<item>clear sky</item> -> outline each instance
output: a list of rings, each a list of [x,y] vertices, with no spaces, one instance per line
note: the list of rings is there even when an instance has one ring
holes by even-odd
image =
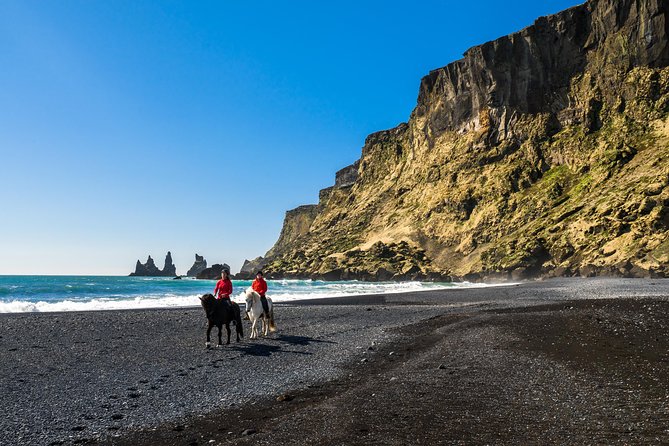
[[[278,238],[285,211],[299,205],[317,202],[318,190],[333,184],[335,171],[357,160],[366,135],[405,122],[416,102],[420,79],[430,71],[462,57],[467,48],[529,26],[536,18],[581,3],[577,1],[362,1],[205,1],[1,0],[0,5],[0,274],[127,274],[150,253],[161,268],[167,250],[171,250],[179,273],[185,274],[198,252],[211,263],[228,262],[236,273],[245,259],[263,255]]]

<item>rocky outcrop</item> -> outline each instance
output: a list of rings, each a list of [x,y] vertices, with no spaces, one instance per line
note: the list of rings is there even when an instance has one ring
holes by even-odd
[[[541,18],[524,30],[468,50],[462,59],[429,73],[421,82],[416,106],[406,124],[368,136],[359,161],[337,173],[335,185],[320,192],[318,205],[303,206],[288,212],[278,241],[265,257],[265,271],[273,276],[379,279],[416,277],[519,278],[559,275],[665,276],[669,271],[669,81],[668,1],[654,0],[592,0],[552,16]]]
[[[355,163],[340,170],[336,172],[335,177],[335,187],[339,188],[343,188],[353,186],[358,178],[359,161],[356,161]]]
[[[173,263],[173,261],[171,256],[171,252],[168,251],[168,252],[165,259],[164,267],[162,271],[162,275],[169,276],[176,276],[176,267]]]
[[[292,210],[287,211],[285,217],[283,227],[278,240],[272,249],[269,250],[265,257],[271,258],[281,256],[283,253],[283,247],[290,247],[299,244],[301,239],[305,238],[308,234],[309,229],[315,218],[318,213],[318,206],[314,205],[304,205]]]
[[[188,270],[187,275],[189,277],[196,277],[200,273],[207,268],[207,261],[201,256],[196,253],[195,256],[195,261],[191,268]]]
[[[197,274],[196,278],[199,279],[217,280],[221,278],[221,274],[224,269],[230,271],[229,265],[225,264],[215,264],[205,269]]]
[[[135,271],[129,275],[132,276],[176,276],[176,268],[172,260],[171,253],[168,251],[163,269],[161,270],[156,266],[151,256],[149,254],[147,261],[143,265],[138,259],[136,264]]]
[[[162,276],[161,271],[156,266],[151,256],[149,254],[147,261],[143,265],[138,259],[136,264],[135,271],[129,275],[131,276]]]
[[[235,279],[242,280],[246,280],[253,279],[258,271],[262,271],[266,263],[264,258],[260,256],[252,260],[245,260],[241,268],[239,273],[235,275]]]

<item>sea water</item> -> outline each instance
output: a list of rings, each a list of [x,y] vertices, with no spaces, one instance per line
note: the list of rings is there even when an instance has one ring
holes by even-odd
[[[0,276],[0,313],[99,310],[186,307],[199,305],[198,297],[206,293],[213,293],[215,281],[186,278],[175,280],[170,277],[83,276]],[[295,300],[370,294],[408,292],[473,286],[466,283],[382,282],[376,283],[353,281],[340,281],[334,282],[303,280],[268,280],[268,294],[276,303]],[[233,280],[233,299],[238,302],[244,302],[243,291],[251,285],[251,281]]]

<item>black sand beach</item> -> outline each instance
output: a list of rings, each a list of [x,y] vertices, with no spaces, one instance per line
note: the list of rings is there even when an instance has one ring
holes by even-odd
[[[657,444],[669,442],[669,280],[613,279],[559,279],[513,286],[345,298],[277,305],[278,332],[269,338],[210,349],[204,348],[205,320],[202,309],[0,315],[0,445],[99,444],[129,445],[280,444],[342,445],[347,444]]]

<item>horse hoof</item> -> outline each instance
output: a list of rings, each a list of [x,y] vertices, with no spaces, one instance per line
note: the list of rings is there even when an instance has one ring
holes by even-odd
[[[206,348],[210,348],[211,345],[210,342],[206,342],[205,345]]]
[[[217,344],[217,348],[220,348],[224,345],[221,344]]]

